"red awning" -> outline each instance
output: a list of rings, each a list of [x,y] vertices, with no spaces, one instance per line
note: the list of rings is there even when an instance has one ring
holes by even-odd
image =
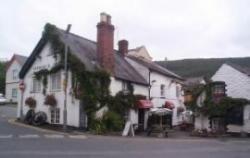
[[[170,109],[174,109],[175,107],[174,103],[170,101],[165,101],[165,103],[164,107]]]
[[[138,108],[145,109],[152,108],[153,106],[152,102],[149,100],[139,100],[137,104]]]

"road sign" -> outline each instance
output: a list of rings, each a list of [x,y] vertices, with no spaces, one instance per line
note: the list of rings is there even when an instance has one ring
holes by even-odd
[[[22,79],[19,84],[19,89],[22,91],[24,91],[25,87],[25,85]]]

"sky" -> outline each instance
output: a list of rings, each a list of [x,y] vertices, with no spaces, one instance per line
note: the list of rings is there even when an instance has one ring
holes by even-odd
[[[71,32],[92,40],[96,40],[96,25],[99,20],[100,12],[106,12],[112,16],[112,22],[115,27],[115,48],[119,39],[128,39],[130,49],[144,45],[155,60],[172,60],[188,58],[241,57],[250,56],[250,0],[88,0],[11,0],[0,2],[0,59],[6,58],[9,59],[14,53],[29,56],[32,51],[41,37],[44,25],[48,22],[66,30],[67,24],[72,24]]]

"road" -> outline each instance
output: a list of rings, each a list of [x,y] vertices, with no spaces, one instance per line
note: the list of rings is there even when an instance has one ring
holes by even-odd
[[[67,136],[55,133],[46,133],[27,128],[14,125],[8,123],[8,119],[15,117],[15,107],[0,106],[0,158],[12,158],[16,157],[21,158],[45,158],[49,157],[58,158],[70,158],[95,157],[110,158],[114,157],[129,158],[136,158],[140,157],[149,158],[164,158],[168,157],[173,158],[229,158],[250,158],[250,141],[247,139],[244,140],[240,139],[220,140],[210,139],[172,139],[167,138],[163,139],[153,138],[140,138],[142,137],[130,138],[97,136],[79,137],[79,138]]]

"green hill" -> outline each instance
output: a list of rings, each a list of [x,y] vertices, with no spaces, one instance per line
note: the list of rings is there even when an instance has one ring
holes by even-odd
[[[250,67],[250,57],[244,57],[240,58],[212,58],[204,59],[200,58],[196,59],[185,59],[181,60],[165,61],[157,61],[155,62],[159,64],[164,67],[184,77],[195,77],[204,76],[211,77],[222,64],[225,63],[229,62],[232,63],[239,65],[243,67]]]

